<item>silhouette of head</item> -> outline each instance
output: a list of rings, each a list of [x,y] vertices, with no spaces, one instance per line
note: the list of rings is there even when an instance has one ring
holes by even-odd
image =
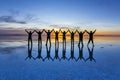
[[[79,33],[82,34],[82,32]]]
[[[50,32],[50,30],[47,31]]]
[[[92,31],[89,32],[92,33]]]

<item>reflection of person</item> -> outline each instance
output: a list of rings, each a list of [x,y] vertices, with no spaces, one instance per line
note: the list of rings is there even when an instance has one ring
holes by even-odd
[[[78,46],[79,46],[81,42],[82,46],[84,46],[83,43],[83,36],[85,32],[84,30],[84,32],[80,31],[80,33],[77,29],[77,31],[79,35],[79,41]]]
[[[63,47],[62,52],[62,56],[60,60],[62,59],[66,60],[64,59],[68,59],[66,56],[66,44],[65,46],[63,42],[63,46],[61,47]]]
[[[45,29],[43,30],[47,33],[47,37],[46,46],[47,46],[49,40],[50,46],[51,44],[51,40],[50,36],[52,32],[54,29],[50,31],[51,30],[46,31]]]
[[[57,44],[55,47],[55,54],[54,59],[59,59],[60,60],[59,56],[58,52],[59,54],[59,46]]]
[[[73,58],[76,62],[76,59],[74,55],[74,41],[73,44],[71,42],[71,52],[70,55],[71,53],[69,60],[68,58],[68,62],[71,58],[73,61]]]
[[[88,60],[92,61],[92,59],[95,63],[96,61],[93,56],[94,45],[93,47],[92,45],[91,51],[88,45],[87,47],[89,52],[89,57],[85,60],[87,61]]]
[[[28,34],[28,46],[30,41],[31,41],[31,47],[32,45],[32,33],[33,35],[34,31],[27,31],[25,28],[25,30]]]
[[[84,60],[85,62],[85,58],[83,56],[83,46],[79,47],[81,46],[78,46],[79,50],[79,57],[77,58],[77,62],[80,58],[80,60]]]
[[[94,47],[93,36],[96,31],[95,29],[92,33],[92,31],[88,32],[86,29],[86,31],[89,35],[89,40],[87,45],[89,45],[90,41],[91,41],[93,45]]]
[[[46,49],[47,55],[44,59],[44,60],[49,59],[47,60],[51,59],[53,62],[53,59],[50,54],[51,50],[51,46],[50,45],[48,50],[48,46],[46,46]]]
[[[28,44],[28,55],[25,60],[27,60],[29,57],[29,59],[33,58],[35,61],[35,59],[32,55],[32,46],[29,46]]]
[[[38,54],[36,58],[37,60],[37,58],[42,60],[43,62],[44,60],[41,54],[42,52],[42,45],[38,45]]]
[[[44,30],[40,31],[36,31],[35,29],[35,31],[38,35],[38,46],[40,42],[41,46],[42,44],[42,37],[41,37]]]

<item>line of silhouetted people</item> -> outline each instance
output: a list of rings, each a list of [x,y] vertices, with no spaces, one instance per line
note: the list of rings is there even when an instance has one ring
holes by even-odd
[[[43,60],[44,62],[46,59],[50,60],[54,61],[52,60],[59,59],[61,62],[62,58],[64,60],[69,60],[71,59],[77,61],[80,59],[81,60],[88,61],[86,60],[94,61],[96,60],[93,58],[93,51],[94,47],[93,36],[96,31],[96,30],[88,32],[87,30],[83,31],[84,32],[80,31],[76,30],[77,31],[71,31],[68,29],[67,31],[63,31],[60,29],[59,31],[55,31],[54,29],[46,31],[44,28],[42,31],[36,31],[37,30],[31,31],[27,31],[25,28],[25,30],[28,34],[28,57],[25,59],[30,58],[28,59],[34,58],[32,59],[36,59],[38,58]],[[35,32],[38,34],[38,56],[35,58],[32,56],[32,45],[33,47],[32,42],[33,44],[32,39],[32,34]],[[89,53],[89,57],[86,59],[83,57],[83,46],[84,48],[83,41],[83,36],[86,31],[89,35],[89,40],[87,46]],[[45,32],[47,34],[46,47],[46,48],[47,55],[44,59],[41,54],[42,50],[42,33]],[[66,55],[66,35],[69,31],[71,39],[71,47],[70,58],[67,58]],[[74,53],[74,37],[77,32],[79,35],[79,42],[78,44],[79,54],[78,58],[75,58]],[[55,55],[53,59],[50,54],[51,50],[51,33],[54,32],[55,34]],[[63,44],[62,49],[62,56],[60,59],[58,52],[59,54],[59,35],[60,31],[62,34],[62,40],[63,38],[62,46]],[[92,49],[90,49],[88,45],[89,45],[90,42],[92,42]],[[48,41],[50,45],[49,46],[48,48]],[[81,48],[80,46],[81,44]]]
[[[55,50],[53,53],[53,50],[51,53],[51,46],[48,46],[47,44],[46,49],[46,55],[45,57],[45,52],[42,52],[42,45],[38,45],[38,52],[36,57],[33,57],[32,52],[32,46],[28,45],[28,55],[25,60],[30,59],[35,59],[33,60],[40,59],[43,61],[47,60],[51,60],[52,61],[57,60],[62,61],[60,60],[65,60],[69,61],[72,60],[76,61],[76,62],[80,60],[85,61],[85,62],[89,60],[89,61],[93,61],[96,62],[96,61],[93,56],[93,54],[94,46],[88,47],[90,46],[87,46],[88,50],[88,54],[89,54],[87,58],[85,60],[83,52],[83,46],[78,46],[78,53],[75,53],[74,50],[74,46],[72,43],[71,46],[70,53],[68,53],[66,53],[66,46],[64,44],[63,42],[62,49],[62,53],[61,51],[62,55],[63,56],[60,56],[59,51],[59,46],[57,45],[55,46]],[[75,57],[75,54],[78,54],[78,57]],[[70,57],[66,57],[68,56],[68,54],[70,55]],[[54,55],[52,54],[54,53]],[[44,54],[44,58],[43,56]]]
[[[46,30],[44,29],[40,31],[35,30],[33,31],[29,31],[25,29],[25,30],[28,34],[28,45],[31,43],[32,46],[32,35],[35,31],[38,35],[38,44],[41,45],[42,45],[42,34],[44,31],[47,35],[46,45],[47,47],[48,41],[51,47],[51,33],[54,32],[55,34],[55,44],[58,45],[59,45],[59,34],[61,31],[62,35],[63,39],[62,37],[64,45],[66,45],[66,35],[69,31],[71,38],[71,42],[74,42],[74,36],[77,32],[79,35],[79,41],[78,46],[81,44],[83,47],[83,37],[85,32],[89,34],[89,37],[88,44],[87,44],[88,46],[91,41],[93,46],[94,46],[93,38],[94,34],[96,31],[96,30],[88,32],[87,30],[83,31],[83,32],[78,30],[74,31],[70,31],[69,29],[66,31],[62,31],[61,29],[58,31],[53,30],[55,29],[50,30]]]

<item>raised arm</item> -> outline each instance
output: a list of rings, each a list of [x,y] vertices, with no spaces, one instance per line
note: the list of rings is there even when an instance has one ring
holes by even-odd
[[[28,33],[29,33],[26,29],[24,30]]]
[[[78,32],[80,31],[76,30],[77,33],[80,33]]]
[[[53,30],[54,33],[57,31]]]
[[[70,32],[71,33],[69,29],[68,29],[66,33]]]
[[[70,34],[71,32],[68,28],[68,31],[65,33],[69,32]]]
[[[42,31],[43,34],[44,30],[44,28]]]
[[[47,34],[47,32],[44,28],[43,31],[45,31]]]
[[[55,30],[53,29],[52,29],[51,32]]]
[[[96,31],[96,29],[95,29],[93,33],[97,32]]]
[[[33,30],[37,33],[39,32],[37,30]]]
[[[86,29],[85,31],[89,34],[89,33]]]
[[[77,29],[74,33],[78,32]]]
[[[32,32],[32,35],[35,31],[35,30]]]
[[[59,29],[59,34],[61,31],[61,29]]]
[[[84,29],[83,35],[86,31]]]
[[[62,32],[61,28],[59,31],[60,32]]]

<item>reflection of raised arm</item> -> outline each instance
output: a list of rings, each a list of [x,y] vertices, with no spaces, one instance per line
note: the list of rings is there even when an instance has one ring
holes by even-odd
[[[89,53],[91,52],[89,47],[87,45]]]
[[[89,34],[89,33],[86,29],[85,31]]]
[[[96,31],[96,29],[95,29],[93,33],[97,32]]]
[[[24,30],[28,33],[29,33],[26,29]]]

